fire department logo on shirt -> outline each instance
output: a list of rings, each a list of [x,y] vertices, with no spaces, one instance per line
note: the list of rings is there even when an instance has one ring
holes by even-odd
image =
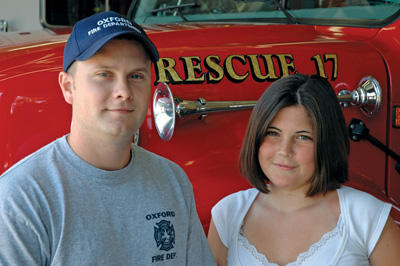
[[[174,228],[170,221],[162,220],[160,222],[156,223],[156,225],[154,228],[154,236],[157,246],[160,250],[168,251],[174,247],[175,241],[175,233]]]

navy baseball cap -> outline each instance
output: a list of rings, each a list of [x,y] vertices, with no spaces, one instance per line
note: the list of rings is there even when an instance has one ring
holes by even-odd
[[[131,35],[133,39],[141,43],[154,63],[159,59],[158,50],[141,27],[118,13],[113,11],[105,11],[107,12],[98,13],[79,21],[74,25],[73,30],[67,41],[64,49],[63,66],[63,70],[66,71],[75,60],[85,61],[90,58],[109,41],[114,38],[121,35]]]

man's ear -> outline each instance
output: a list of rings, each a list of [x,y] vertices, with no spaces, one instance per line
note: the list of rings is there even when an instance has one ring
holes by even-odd
[[[73,79],[72,75],[66,72],[63,71],[59,73],[59,84],[61,88],[64,98],[67,103],[72,104],[73,102]]]

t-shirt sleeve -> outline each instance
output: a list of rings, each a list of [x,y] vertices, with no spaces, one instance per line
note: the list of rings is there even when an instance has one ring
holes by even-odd
[[[363,250],[365,250],[368,257],[371,255],[381,235],[388,218],[391,208],[391,204],[382,201],[367,193],[350,188],[346,196],[346,201],[348,206],[349,222],[349,227],[351,239]]]
[[[2,213],[0,219],[0,265],[41,265],[41,253],[38,247],[40,246],[37,235],[34,232],[28,225],[19,220],[15,220],[6,214]]]
[[[17,196],[23,193],[16,194],[16,186],[10,187],[3,183],[5,182],[0,182],[0,265],[43,265],[48,255],[48,246],[44,242],[46,238],[44,237],[45,231],[44,227],[39,225],[41,223],[35,221],[34,216],[29,213],[24,207],[29,205],[30,202],[25,201]]]
[[[188,244],[188,252],[187,256],[188,260],[186,265],[200,265],[209,266],[216,265],[206,238],[204,231],[197,213],[196,208],[195,202],[193,194],[191,196],[190,224],[191,228],[189,229]]]

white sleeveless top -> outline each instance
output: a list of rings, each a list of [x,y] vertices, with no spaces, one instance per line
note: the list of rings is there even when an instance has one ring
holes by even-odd
[[[390,213],[391,205],[381,201],[369,194],[343,185],[337,192],[339,197],[341,213],[336,227],[332,230],[324,234],[319,241],[311,245],[307,251],[298,255],[297,260],[285,265],[288,266],[298,266],[303,265],[312,266],[329,265],[352,266],[369,265],[369,257],[378,241]],[[228,249],[227,261],[229,266],[235,265],[239,266],[255,266],[259,265],[278,266],[278,264],[269,262],[266,256],[258,252],[256,248],[248,242],[247,238],[241,234],[241,227],[243,220],[259,191],[253,188],[229,195],[216,204],[212,209],[212,217],[221,240]]]

